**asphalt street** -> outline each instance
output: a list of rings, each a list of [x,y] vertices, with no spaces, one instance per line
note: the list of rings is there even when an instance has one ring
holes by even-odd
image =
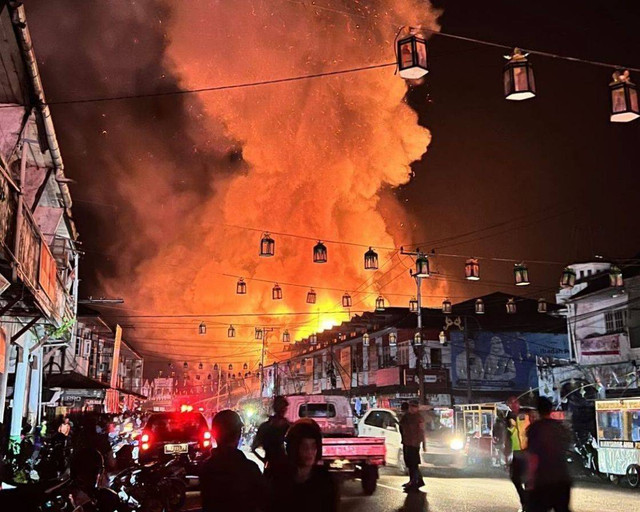
[[[511,483],[504,474],[497,473],[472,476],[459,474],[448,470],[440,470],[424,471],[426,483],[425,492],[406,494],[402,491],[402,484],[408,479],[400,475],[392,468],[384,468],[376,492],[371,496],[363,496],[359,481],[348,481],[343,484],[341,495],[341,512],[505,512],[516,512],[519,507],[516,495]],[[634,511],[640,510],[640,491],[594,480],[577,482],[572,493],[572,512]],[[190,493],[187,505],[190,510],[199,510],[199,498],[197,493]],[[300,510],[304,510],[303,503]]]

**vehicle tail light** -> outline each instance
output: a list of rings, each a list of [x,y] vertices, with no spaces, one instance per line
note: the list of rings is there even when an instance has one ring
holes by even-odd
[[[211,438],[212,436],[210,431],[205,431],[203,434],[203,447],[206,448],[207,448],[211,446]]]
[[[148,450],[150,446],[150,442],[151,438],[150,434],[147,432],[143,432],[140,439],[141,445],[141,449],[144,451]]]

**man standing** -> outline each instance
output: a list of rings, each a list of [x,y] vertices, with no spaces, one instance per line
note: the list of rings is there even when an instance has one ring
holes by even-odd
[[[409,473],[410,480],[404,487],[406,492],[413,491],[417,491],[420,487],[424,486],[424,481],[419,469],[420,461],[420,445],[426,450],[426,444],[424,426],[424,421],[419,411],[419,406],[418,401],[412,400],[409,404],[409,411],[400,419],[400,428],[402,440],[404,457]]]
[[[264,476],[270,476],[273,472],[274,468],[281,464],[286,464],[286,456],[284,446],[285,436],[290,426],[290,422],[285,417],[289,404],[285,397],[281,396],[275,396],[273,404],[274,415],[272,416],[258,428],[256,435],[252,444],[252,452],[257,457],[265,464]],[[264,451],[264,456],[260,455],[255,449],[262,447]]]
[[[529,472],[529,501],[528,512],[546,512],[552,509],[556,512],[569,512],[569,507],[571,487],[571,480],[566,459],[566,452],[570,442],[568,430],[558,421],[551,419],[552,404],[546,397],[540,397],[537,408],[541,418],[530,426],[528,430]]]
[[[507,413],[506,426],[508,433],[506,440],[505,460],[509,460],[509,452],[511,455],[511,461],[509,465],[510,477],[516,489],[521,505],[520,511],[526,510],[527,500],[527,495],[525,490],[527,465],[527,429],[530,424],[530,419],[529,415],[521,410],[519,402],[516,397],[510,397],[507,402],[511,412]]]
[[[243,425],[238,414],[230,410],[224,410],[216,414],[212,422],[213,436],[217,443],[217,447],[213,449],[211,455],[203,465],[200,476],[202,507],[203,512],[255,512],[267,509],[268,499],[266,486],[257,464],[247,459],[243,452],[238,449]]]

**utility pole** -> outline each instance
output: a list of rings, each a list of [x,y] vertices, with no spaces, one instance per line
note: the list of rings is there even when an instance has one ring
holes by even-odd
[[[418,394],[420,402],[426,404],[426,398],[424,392],[424,370],[423,363],[424,347],[422,337],[422,319],[421,312],[422,306],[421,302],[422,298],[421,289],[421,285],[422,279],[430,276],[429,263],[426,255],[418,248],[414,251],[406,251],[401,246],[401,254],[415,257],[415,271],[410,270],[410,275],[415,279],[417,291],[416,295],[417,301],[417,307],[416,311],[417,317],[417,331],[413,341],[413,346],[417,359],[417,370],[419,383]]]
[[[467,403],[470,404],[472,403],[472,394],[471,371],[471,362],[469,340],[467,333],[467,317],[465,314],[464,319],[464,324],[463,331],[465,352],[466,354],[467,376]]]
[[[256,339],[261,339],[262,343],[261,355],[260,372],[260,399],[263,395],[264,387],[264,366],[266,347],[266,342],[267,334],[273,332],[273,328],[269,327],[263,327],[259,328],[255,328],[255,335]]]

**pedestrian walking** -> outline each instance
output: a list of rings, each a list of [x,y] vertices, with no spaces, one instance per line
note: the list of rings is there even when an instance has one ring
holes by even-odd
[[[551,418],[552,404],[546,397],[540,397],[537,408],[540,418],[528,428],[529,476],[528,486],[529,492],[529,501],[527,512],[546,512],[552,509],[556,512],[569,512],[570,497],[572,484],[566,457],[566,453],[570,443],[570,434],[560,422]]]
[[[58,428],[58,432],[62,434],[67,437],[70,435],[71,431],[71,427],[70,420],[68,416],[65,416],[62,422]]]
[[[270,417],[267,421],[260,425],[252,443],[252,453],[262,461],[265,465],[265,476],[270,477],[275,467],[281,464],[286,464],[286,458],[284,444],[286,434],[290,426],[290,422],[287,420],[286,415],[289,404],[285,397],[281,396],[275,396],[273,403],[273,407],[274,415]],[[257,452],[257,448],[262,448],[264,451],[264,456]]]
[[[402,417],[400,421],[401,440],[402,442],[404,459],[409,472],[409,482],[404,485],[405,491],[414,491],[424,486],[424,481],[419,469],[420,461],[420,445],[426,450],[426,444],[424,424],[424,420],[419,411],[419,405],[416,400],[412,400],[409,404],[408,410]]]
[[[271,510],[276,512],[337,512],[339,505],[339,495],[337,486],[327,469],[317,464],[322,456],[322,437],[320,428],[314,420],[305,417],[293,424],[286,435],[286,444],[287,466],[278,465],[275,469],[272,484],[275,490]]]
[[[224,410],[216,414],[212,422],[212,432],[218,446],[212,450],[211,455],[203,464],[200,476],[200,482],[202,506],[202,512],[254,512],[267,510],[268,498],[265,481],[256,463],[247,459],[243,452],[238,449],[243,425],[241,418],[236,412],[229,410]]]
[[[505,460],[509,461],[509,470],[510,478],[515,487],[520,503],[520,512],[526,511],[527,507],[526,475],[528,462],[526,448],[527,450],[527,429],[531,423],[530,416],[525,412],[521,410],[519,401],[516,397],[512,397],[506,402],[510,409],[507,415],[506,422],[507,431]]]

